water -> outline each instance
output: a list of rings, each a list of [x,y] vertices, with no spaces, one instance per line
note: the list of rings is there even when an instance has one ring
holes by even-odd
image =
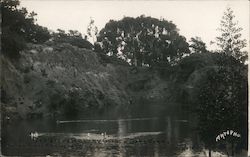
[[[83,116],[79,119],[43,120],[34,120],[13,122],[4,126],[2,134],[2,153],[5,155],[19,155],[23,156],[38,155],[63,155],[92,156],[155,156],[177,156],[181,157],[188,156],[199,156],[201,157],[208,156],[208,151],[204,149],[195,128],[196,123],[193,116],[186,112],[175,112],[160,114],[143,114],[143,110],[140,114],[131,114],[124,117],[110,116],[110,113],[99,115],[87,116]],[[227,156],[215,151],[211,155],[218,156]],[[38,136],[32,138],[29,134],[37,132]],[[151,113],[154,113],[153,109]]]

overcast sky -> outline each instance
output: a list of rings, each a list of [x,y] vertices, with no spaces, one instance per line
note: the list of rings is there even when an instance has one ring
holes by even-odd
[[[186,37],[189,42],[191,37],[198,36],[204,41],[206,42],[209,49],[214,49],[210,45],[210,41],[215,39],[218,34],[216,30],[219,26],[221,17],[222,17],[223,13],[227,7],[231,7],[235,13],[236,19],[239,23],[239,24],[243,29],[242,33],[244,38],[248,40],[248,45],[249,45],[249,1],[182,1],[128,1],[92,1],[78,0],[74,1],[70,0],[21,0],[21,5],[31,11],[35,11],[37,14],[37,23],[43,26],[45,26],[52,30],[60,29],[67,30],[71,29],[80,31],[82,34],[86,34],[87,27],[91,17],[95,20],[95,24],[99,30],[103,28],[107,22],[111,19],[119,20],[126,16],[136,17],[142,15],[151,16],[157,18],[162,18],[173,21],[180,30],[180,34]]]

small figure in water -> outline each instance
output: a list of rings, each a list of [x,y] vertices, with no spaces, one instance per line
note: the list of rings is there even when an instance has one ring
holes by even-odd
[[[6,116],[5,118],[7,123],[10,123],[11,120],[9,116]]]
[[[38,133],[36,132],[32,133],[31,131],[30,135],[32,140],[33,139],[36,140],[34,139],[38,138]]]
[[[100,134],[103,136],[103,139],[106,139],[106,132]]]
[[[132,104],[132,98],[129,99],[129,104]]]

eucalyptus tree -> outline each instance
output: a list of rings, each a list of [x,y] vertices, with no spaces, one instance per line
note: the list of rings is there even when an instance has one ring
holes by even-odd
[[[170,65],[176,64],[184,55],[190,53],[185,37],[181,36],[178,32],[176,25],[164,19],[159,20],[155,18],[150,17],[146,17],[142,15],[142,16],[136,18],[130,17],[125,17],[121,20],[118,21],[110,20],[100,32],[97,38],[97,41],[101,46],[102,51],[106,54],[122,58],[130,63],[135,66],[140,66],[145,65],[152,66],[157,64]]]

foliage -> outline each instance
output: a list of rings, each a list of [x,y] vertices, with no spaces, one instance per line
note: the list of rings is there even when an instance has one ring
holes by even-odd
[[[191,53],[204,53],[208,52],[207,47],[206,49],[206,44],[202,41],[200,37],[196,37],[194,38],[192,37],[190,41],[191,43],[189,47],[191,48]]]
[[[118,21],[110,20],[103,29],[99,32],[99,36],[97,37],[97,41],[105,54],[122,58],[127,61],[136,66],[148,65],[151,66],[158,64],[172,65],[181,59],[184,55],[189,53],[188,44],[183,36],[179,35],[176,25],[171,22],[164,20],[165,19],[160,20],[150,17],[141,16],[136,18],[129,17],[125,17],[121,20]]]
[[[90,38],[92,38],[94,44],[95,40],[96,42],[96,37],[98,32],[98,28],[94,25],[94,21],[95,20],[91,19],[87,29],[87,33]]]
[[[73,92],[69,92],[68,98],[66,100],[63,104],[63,112],[66,116],[70,116],[71,117],[76,116],[76,114],[78,114],[79,109],[82,104],[79,102],[81,102],[80,100],[81,98],[78,92],[74,91]]]
[[[47,28],[40,26],[37,24],[35,24],[35,19],[36,13],[33,12],[29,13],[28,12],[26,8],[19,8],[20,2],[19,0],[4,0],[1,2],[2,16],[2,49],[4,54],[12,58],[18,58],[20,54],[19,55],[19,51],[23,50],[26,46],[26,42],[39,43],[43,42],[49,39],[50,38],[50,34]]]
[[[199,121],[199,132],[203,141],[205,142],[206,147],[211,148],[216,145],[215,139],[217,135],[224,131],[228,130],[232,130],[236,131],[242,135],[240,143],[244,145],[244,139],[247,139],[247,100],[247,77],[246,73],[247,71],[244,66],[233,58],[223,55],[221,58],[228,61],[221,65],[217,68],[210,69],[207,73],[207,79],[200,88],[197,104],[198,104],[198,110],[197,110]],[[240,142],[233,139],[228,139],[228,142]]]
[[[5,30],[5,28],[2,28],[2,40],[1,38],[2,44],[2,50],[3,54],[11,58],[18,58],[20,57],[20,53],[18,53],[26,47],[26,43],[23,37],[18,34],[14,32],[8,31],[10,30]]]
[[[57,28],[57,32],[53,32],[52,37],[53,40],[57,42],[65,43],[69,43],[74,46],[76,46],[80,48],[92,49],[93,47],[93,45],[85,39],[83,39],[82,34],[79,32],[75,30],[69,30],[69,31],[67,34],[64,30],[58,29]]]
[[[8,97],[6,91],[4,90],[2,86],[1,86],[0,90],[0,94],[1,98],[0,96],[0,102],[3,103],[7,103],[8,101]]]
[[[80,109],[81,103],[79,103],[79,99],[80,99],[79,93],[75,92],[75,91],[67,93],[64,93],[60,91],[56,91],[52,93],[51,93],[49,97],[50,102],[48,108],[51,113],[53,113],[53,116],[57,116],[61,114],[66,116],[67,117],[72,117],[77,116],[78,112]]]
[[[176,77],[177,84],[186,82],[194,72],[199,70],[203,68],[202,73],[200,73],[199,71],[199,75],[202,75],[203,72],[205,72],[207,68],[214,66],[218,66],[216,65],[220,63],[216,63],[219,62],[218,58],[220,58],[221,54],[217,53],[193,53],[188,56],[184,58],[178,63],[174,72],[175,72],[177,76]],[[203,69],[204,67],[205,69]]]
[[[220,22],[220,28],[217,29],[221,32],[221,35],[220,36],[216,38],[217,44],[220,48],[220,50],[221,52],[234,57],[237,59],[241,60],[243,63],[247,58],[247,53],[246,51],[242,51],[243,48],[246,47],[246,39],[241,39],[241,33],[242,29],[241,27],[237,27],[238,22],[236,22],[234,21],[235,15],[234,16],[233,11],[231,8],[227,8],[227,10],[225,11],[221,21]]]

